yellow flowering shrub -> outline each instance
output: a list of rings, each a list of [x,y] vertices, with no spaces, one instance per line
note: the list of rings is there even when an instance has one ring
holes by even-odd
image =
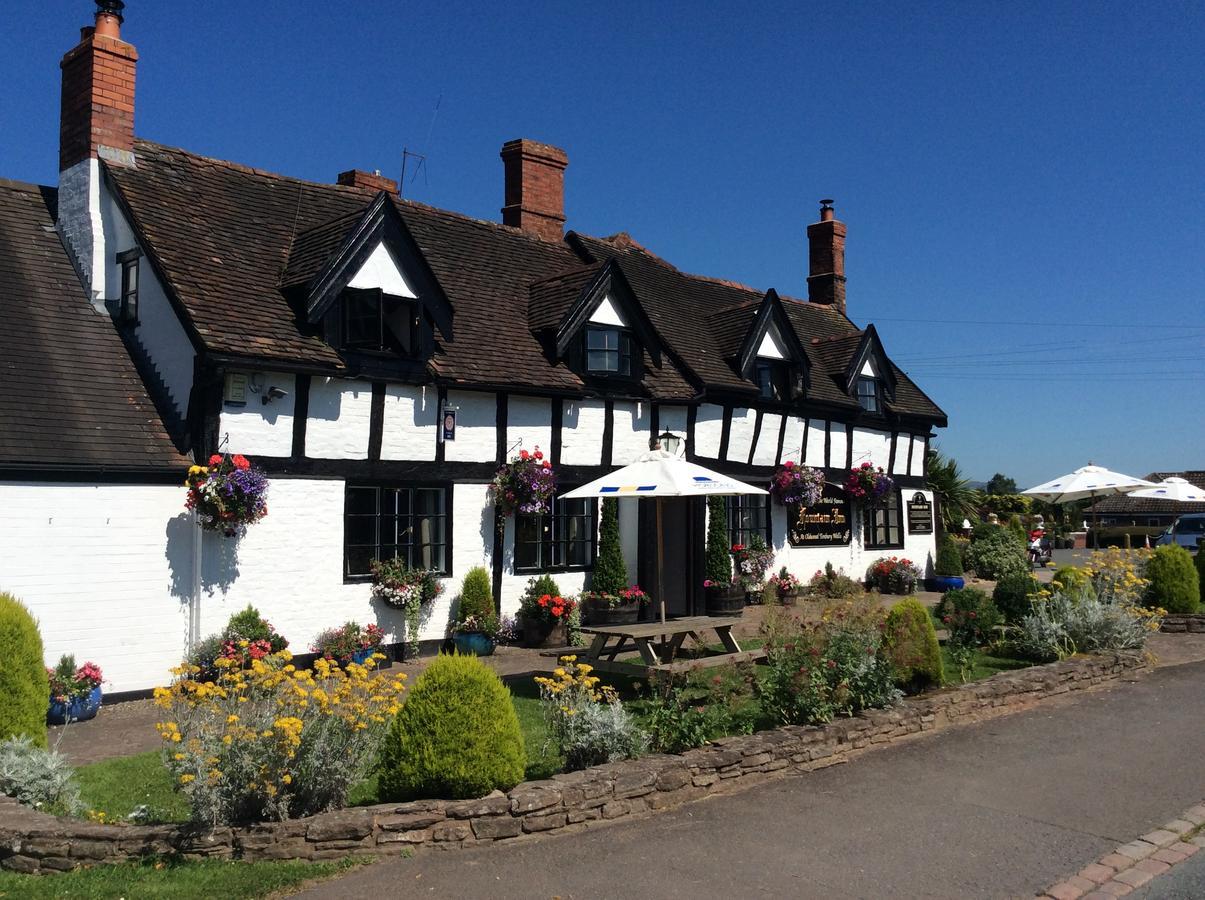
[[[1149,583],[1141,574],[1152,552],[1148,550],[1129,551],[1114,547],[1106,550],[1093,552],[1088,561],[1080,570],[1088,577],[1093,592],[1101,601],[1121,605],[1140,605]]]
[[[601,683],[590,665],[577,662],[576,656],[559,657],[559,664],[550,677],[535,677],[540,690],[541,706],[551,742],[564,758],[566,769],[573,770],[617,760],[641,755],[647,747],[647,737],[621,703],[615,689]]]
[[[164,760],[180,791],[188,797],[195,821],[214,825],[288,819],[343,806],[350,788],[367,774],[374,763],[383,737],[400,707],[405,675],[389,676],[374,670],[379,654],[362,665],[341,666],[325,659],[317,659],[312,670],[297,669],[286,650],[250,662],[246,668],[236,659],[217,659],[217,678],[196,681],[200,668],[186,664],[172,671],[178,677],[170,686],[155,688],[155,702],[165,713],[156,728],[165,743]]]

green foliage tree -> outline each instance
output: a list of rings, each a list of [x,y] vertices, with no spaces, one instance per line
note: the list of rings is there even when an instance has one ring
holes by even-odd
[[[1200,605],[1200,581],[1190,553],[1179,545],[1168,545],[1157,548],[1154,553],[1147,561],[1144,574],[1149,582],[1146,597],[1147,605],[1154,607],[1162,607],[1170,613],[1195,613]]]
[[[496,673],[473,656],[441,655],[420,675],[392,725],[382,751],[379,791],[384,801],[400,801],[427,798],[469,799],[479,797],[494,789],[509,790],[524,778],[526,759],[523,738],[510,693]]]
[[[1018,488],[1015,480],[1000,473],[995,473],[985,486],[985,493],[1001,495],[1008,494],[1018,494]]]
[[[719,496],[710,496],[708,500],[708,528],[705,561],[705,579],[719,584],[730,584],[732,577],[732,562],[727,523],[727,508],[724,498]]]
[[[1028,545],[1028,534],[1022,521],[1019,515],[1014,514],[1009,517],[1007,526],[1008,530],[1012,534],[1023,544]]]
[[[9,594],[0,592],[0,740],[26,735],[36,747],[47,747],[46,717],[49,705],[49,680],[44,664],[42,640],[36,623],[26,606]]]
[[[495,614],[495,609],[490,574],[484,567],[474,567],[466,573],[460,596],[457,614],[457,621],[462,622],[471,615],[481,619],[491,619]]]
[[[1005,528],[997,527],[990,527],[980,532],[978,528],[967,552],[967,564],[981,579],[998,580],[1010,574],[1016,574],[1030,571],[1030,566],[1025,543]]]
[[[931,447],[928,454],[925,477],[927,486],[935,495],[939,512],[939,522],[946,532],[960,532],[964,519],[976,520],[979,495],[969,484],[953,458],[943,456],[936,447]]]
[[[934,571],[937,576],[948,577],[959,577],[964,573],[962,555],[957,545],[948,537],[943,537],[939,543]]]
[[[907,598],[892,606],[885,621],[883,635],[885,653],[892,666],[896,683],[907,692],[914,693],[930,687],[940,686],[944,680],[943,664],[935,628],[926,606],[914,598]]]
[[[1026,572],[1009,574],[999,580],[992,594],[992,600],[1003,616],[1005,621],[1010,624],[1016,623],[1032,611],[1032,597],[1039,588],[1039,583],[1032,574]]]
[[[628,587],[627,566],[621,548],[618,525],[618,511],[617,500],[613,498],[603,498],[602,503],[598,552],[591,583],[591,590],[597,593],[616,595]]]

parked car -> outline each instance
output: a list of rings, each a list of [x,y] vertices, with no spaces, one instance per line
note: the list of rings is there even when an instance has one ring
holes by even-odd
[[[1180,516],[1173,525],[1159,536],[1155,543],[1156,546],[1177,544],[1192,552],[1198,551],[1198,541],[1205,537],[1205,513],[1192,513]]]

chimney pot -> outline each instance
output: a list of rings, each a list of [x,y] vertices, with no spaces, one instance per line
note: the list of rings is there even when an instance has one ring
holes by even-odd
[[[96,16],[96,34],[120,40],[120,27],[124,20],[123,12],[125,4],[122,0],[96,0],[97,11]]]
[[[565,219],[564,206],[564,171],[568,164],[567,154],[560,148],[526,139],[515,139],[504,144],[500,154],[504,164],[504,205],[502,209],[503,223],[548,241],[560,241],[563,237]]]
[[[846,293],[844,265],[845,224],[835,219],[832,199],[822,199],[821,204],[820,221],[808,226],[807,233],[809,244],[809,274],[807,280],[809,302],[835,306],[843,315],[846,311]]]

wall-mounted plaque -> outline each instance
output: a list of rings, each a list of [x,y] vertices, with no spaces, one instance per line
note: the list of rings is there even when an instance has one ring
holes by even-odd
[[[807,507],[795,505],[788,508],[788,541],[792,547],[806,547],[848,545],[851,541],[851,509],[848,495],[839,487],[825,483],[820,501],[816,505]]]
[[[907,511],[908,533],[913,534],[933,534],[933,511],[932,502],[921,493],[917,491],[907,503]]]

